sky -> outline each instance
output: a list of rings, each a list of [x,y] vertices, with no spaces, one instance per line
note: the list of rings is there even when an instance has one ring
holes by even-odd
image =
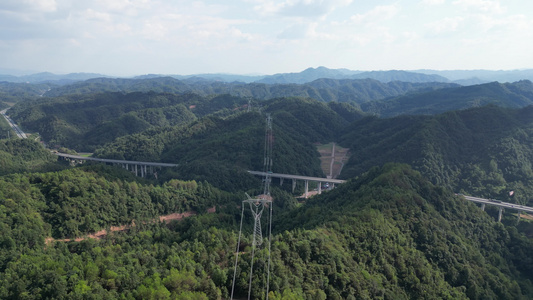
[[[533,68],[533,0],[399,0],[395,1],[331,0],[217,0],[193,1],[171,0],[0,0],[0,70],[58,73],[88,72],[119,76],[127,76],[147,74],[179,74],[183,75],[207,73],[251,74],[268,74],[298,72],[310,67],[346,68],[352,70],[410,70],[425,69],[448,70],[469,70],[473,69],[504,70]]]

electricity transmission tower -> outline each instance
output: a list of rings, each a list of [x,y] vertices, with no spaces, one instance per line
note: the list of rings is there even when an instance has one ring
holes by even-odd
[[[251,296],[251,292],[253,273],[253,267],[255,252],[256,248],[262,246],[264,241],[261,223],[262,214],[265,208],[269,211],[268,224],[268,238],[266,247],[268,247],[267,280],[266,285],[266,299],[268,300],[270,271],[271,234],[272,216],[272,198],[270,194],[270,188],[272,168],[272,145],[273,141],[272,130],[272,117],[267,113],[265,138],[264,159],[264,163],[263,170],[265,174],[263,178],[263,193],[255,198],[252,198],[247,194],[248,199],[242,201],[242,208],[238,242],[236,250],[236,255],[234,272],[231,295],[231,300],[233,298],[238,262],[238,258],[244,215],[245,206],[249,207],[253,218],[254,224],[253,230],[251,258],[248,291],[248,300]]]

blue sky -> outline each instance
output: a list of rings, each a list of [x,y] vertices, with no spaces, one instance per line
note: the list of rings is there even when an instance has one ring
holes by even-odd
[[[46,71],[57,73],[92,72],[121,76],[155,73],[160,74],[232,73],[237,74],[269,74],[300,71],[309,67],[347,68],[352,70],[481,69],[491,70],[533,68],[533,1],[517,0],[422,0],[400,1],[324,0],[265,0],[191,1],[169,0],[1,0],[0,5],[0,69]]]

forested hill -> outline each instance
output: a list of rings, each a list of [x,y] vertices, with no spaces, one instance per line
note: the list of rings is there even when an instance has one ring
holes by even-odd
[[[183,126],[152,129],[132,135],[127,135],[97,149],[95,155],[101,157],[134,160],[152,160],[177,163],[179,167],[175,169],[177,177],[198,180],[207,180],[216,186],[231,190],[237,189],[247,182],[245,178],[236,180],[242,170],[262,170],[265,122],[265,116],[257,112],[251,112],[242,112],[228,118],[207,117]],[[273,171],[275,172],[313,176],[323,176],[314,143],[325,143],[335,140],[349,122],[361,117],[360,113],[351,106],[335,103],[326,104],[311,100],[292,98],[282,98],[263,102],[263,111],[273,116],[274,143],[275,151],[273,155],[274,162]]]
[[[452,188],[456,191],[464,190],[468,193],[490,198],[507,199],[512,202],[527,201],[533,189],[533,183],[530,179],[533,175],[533,106],[520,109],[501,108],[496,105],[460,111],[449,112],[434,116],[403,116],[387,119],[380,119],[376,117],[368,117],[352,123],[346,130],[340,144],[351,149],[352,157],[343,170],[342,177],[351,178],[366,171],[371,167],[392,161],[407,163],[419,170],[434,183]],[[513,199],[509,199],[508,191],[517,191]]]
[[[58,168],[54,163],[58,159],[36,141],[25,139],[14,139],[0,139],[0,176],[3,175],[21,172],[54,170]]]
[[[412,83],[399,81],[383,82],[371,79],[332,79],[322,78],[303,84],[294,84],[228,83],[191,78],[183,81],[167,77],[165,78],[133,79],[117,79],[99,78],[55,88],[45,94],[50,97],[54,97],[71,94],[83,95],[90,93],[115,92],[149,92],[181,94],[188,93],[196,93],[204,97],[211,95],[227,94],[237,97],[261,100],[283,97],[297,97],[310,98],[324,102],[347,102],[359,107],[362,111],[386,117],[405,114],[436,114],[449,111],[494,104],[504,107],[523,107],[533,103],[533,82],[526,80],[510,83],[501,83],[495,82],[469,86],[460,86],[455,84],[434,82],[424,83]]]
[[[501,83],[495,82],[477,85],[439,89],[418,93],[412,93],[391,99],[362,103],[360,106],[363,111],[380,115],[386,117],[409,114],[437,114],[443,112],[483,106],[490,104],[497,105],[503,107],[519,108],[533,104],[533,83],[527,79],[512,83]]]
[[[26,101],[11,108],[10,115],[17,123],[27,130],[39,133],[45,141],[51,145],[60,145],[79,150],[92,151],[98,145],[113,141],[117,137],[142,131],[152,127],[170,126],[184,124],[194,120],[200,115],[208,114],[219,109],[217,105],[210,106],[206,102],[218,102],[212,98],[208,99],[192,94],[177,95],[171,94],[158,94],[152,93],[132,93],[128,94],[116,93],[93,94],[52,98],[43,98],[33,101]],[[192,113],[188,107],[197,105],[196,114]],[[240,99],[242,105],[246,103],[245,99]]]
[[[0,80],[0,109],[8,103],[15,103],[21,101],[29,100],[41,96],[54,85],[50,84],[37,84],[23,83],[1,82]]]
[[[294,245],[280,254],[290,256],[287,260],[313,266],[314,272],[294,268],[297,278],[301,276],[303,282],[320,282],[320,274],[326,274],[328,278],[325,290],[329,299],[340,286],[343,290],[337,299],[346,298],[350,294],[363,298],[406,299],[426,298],[431,299],[517,299],[528,298],[533,291],[530,283],[533,278],[532,251],[532,242],[521,236],[511,227],[506,228],[483,213],[474,205],[455,198],[448,190],[433,185],[406,165],[389,164],[381,168],[374,168],[359,178],[351,181],[328,193],[310,200],[304,206],[282,215],[275,228],[279,230],[290,230],[282,235],[297,240]],[[320,262],[329,263],[336,262],[335,267],[329,269]],[[291,228],[305,228],[304,232],[291,232]]]
[[[332,101],[358,103],[398,96],[410,92],[456,86],[455,84],[432,82],[420,83],[402,82],[398,81],[385,83],[372,79],[319,79],[303,84],[283,84],[245,83],[235,82],[230,83],[198,78],[192,78],[180,80],[169,77],[161,77],[157,78],[137,79],[120,79],[98,78],[54,88],[47,92],[44,96],[54,97],[72,94],[81,94],[111,92],[146,92],[151,91],[161,93],[174,93],[179,94],[193,92],[201,95],[228,94],[240,97],[249,97],[262,100],[283,97],[309,97],[321,101],[328,102]]]

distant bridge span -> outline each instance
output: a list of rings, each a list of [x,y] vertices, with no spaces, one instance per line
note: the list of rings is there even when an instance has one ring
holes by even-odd
[[[153,167],[175,167],[179,165],[177,164],[165,163],[151,162],[133,161],[123,160],[109,159],[90,157],[60,153],[55,152],[54,154],[65,159],[72,160],[84,160],[101,162],[106,163],[110,163],[114,165],[119,165],[128,170],[130,170],[135,173],[138,177],[140,172],[141,177],[146,177],[147,174],[154,174]]]
[[[486,205],[490,205],[499,207],[498,221],[501,222],[502,214],[504,208],[516,210],[520,212],[524,212],[533,213],[533,207],[525,206],[512,203],[504,202],[498,200],[481,198],[469,196],[461,194],[455,194],[461,196],[466,200],[473,202],[480,203],[483,211]]]
[[[294,191],[296,184],[296,180],[304,180],[305,184],[305,198],[309,197],[308,196],[308,182],[310,181],[314,182],[318,182],[318,193],[320,194],[322,191],[322,183],[331,183],[334,187],[334,184],[340,184],[345,182],[345,180],[327,178],[315,177],[296,175],[277,173],[270,173],[258,171],[248,171],[251,175],[264,176],[268,175],[273,178],[280,178],[280,184],[282,185],[284,179],[292,179],[292,191]]]
[[[112,159],[98,158],[54,152],[52,153],[67,160],[80,161],[93,161],[113,164],[121,166],[126,169],[132,171],[137,176],[146,177],[147,174],[154,174],[153,167],[175,167],[179,164],[153,162],[133,161]],[[307,199],[309,192],[308,185],[309,181],[318,182],[318,192],[322,193],[322,183],[326,183],[334,185],[344,183],[345,180],[326,178],[306,176],[277,173],[269,173],[258,171],[248,171],[251,175],[264,176],[268,174],[271,178],[280,178],[280,184],[283,184],[284,179],[292,179],[292,188],[294,192],[296,184],[296,180],[303,180],[305,183],[305,196]]]

